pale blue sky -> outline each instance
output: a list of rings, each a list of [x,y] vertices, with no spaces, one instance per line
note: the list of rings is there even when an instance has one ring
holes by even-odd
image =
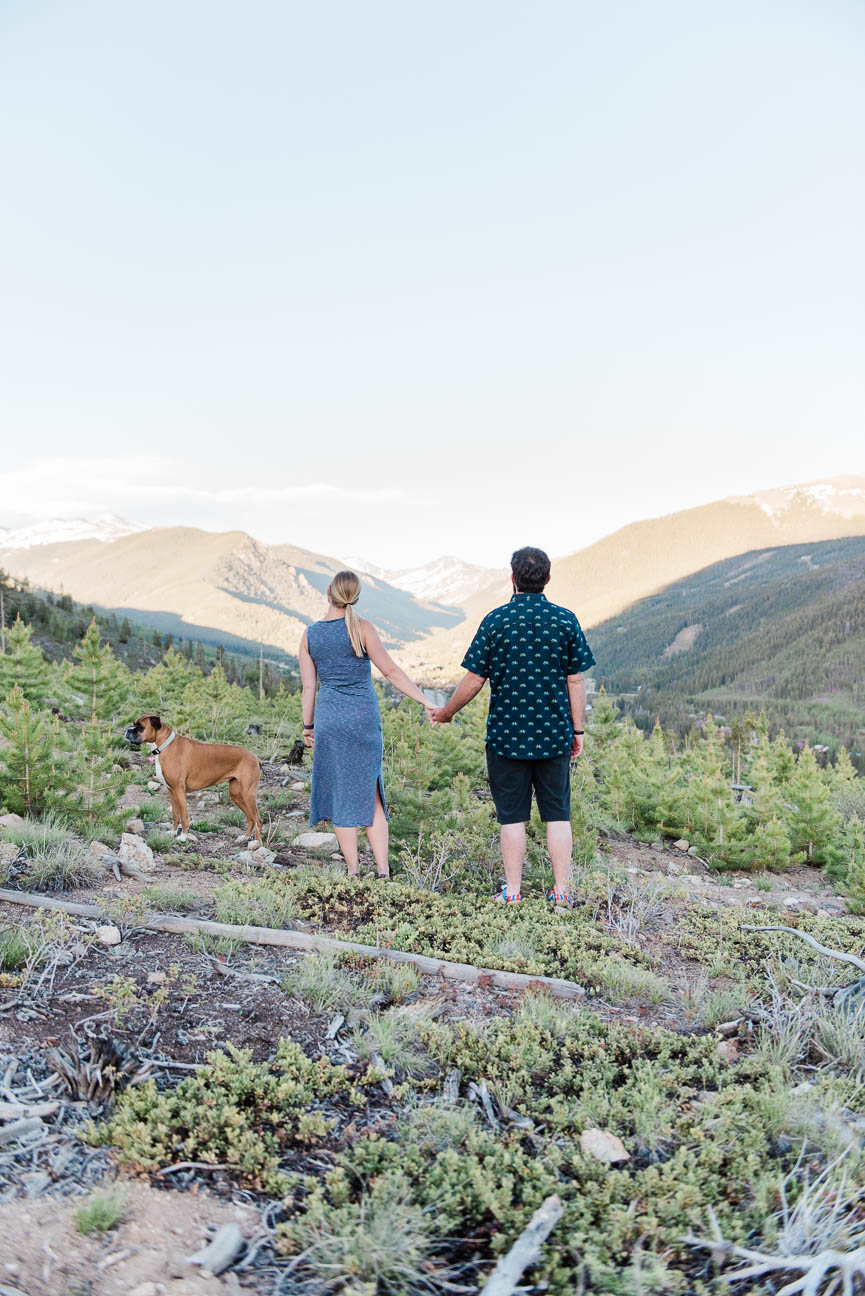
[[[643,0],[638,3],[471,2],[393,3],[36,3],[0,7],[0,247],[0,412],[5,444],[0,524],[106,508],[150,524],[184,522],[403,565],[446,551],[499,565],[519,542],[567,553],[628,521],[734,493],[865,468],[865,257],[865,6],[850,2]]]

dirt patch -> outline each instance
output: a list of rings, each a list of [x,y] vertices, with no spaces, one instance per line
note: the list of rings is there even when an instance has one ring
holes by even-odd
[[[701,624],[693,624],[685,627],[677,634],[672,642],[664,649],[663,656],[668,657],[689,651],[693,646],[698,636],[704,628]]]
[[[779,873],[762,873],[710,870],[704,861],[672,846],[642,843],[630,838],[611,838],[603,843],[602,852],[609,862],[635,875],[665,874],[681,889],[681,893],[696,901],[724,907],[763,907],[788,912],[822,913],[840,917],[849,911],[845,899],[836,893],[819,869],[806,866]]]
[[[110,1233],[83,1235],[75,1226],[75,1214],[89,1199],[85,1196],[66,1201],[48,1200],[22,1201],[0,1205],[0,1291],[5,1281],[32,1296],[145,1296],[222,1296],[243,1290],[238,1276],[230,1272],[219,1278],[203,1275],[199,1268],[183,1262],[206,1244],[215,1230],[233,1220],[248,1236],[258,1224],[258,1210],[225,1203],[207,1192],[160,1191],[136,1182],[119,1183],[125,1197],[125,1218]]]
[[[309,1048],[314,1042],[305,1007],[282,990],[279,984],[301,955],[288,951],[246,946],[230,961],[198,952],[181,936],[135,931],[110,951],[92,945],[85,957],[58,977],[55,993],[35,1010],[27,1006],[0,1019],[0,1041],[13,1052],[17,1047],[66,1045],[90,1032],[104,1028],[139,1051],[185,1063],[199,1063],[212,1048],[230,1043],[251,1049],[255,1061],[270,1057],[276,1040],[287,1035]],[[30,911],[0,904],[0,922],[20,922]]]

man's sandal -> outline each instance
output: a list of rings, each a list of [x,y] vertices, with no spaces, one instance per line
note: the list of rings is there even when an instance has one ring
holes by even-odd
[[[555,909],[570,909],[573,905],[573,898],[569,893],[552,890],[548,895],[547,900],[553,903]]]
[[[502,884],[501,892],[493,896],[493,900],[496,902],[515,904],[521,903],[522,897],[520,892],[513,895],[508,895],[506,884]]]

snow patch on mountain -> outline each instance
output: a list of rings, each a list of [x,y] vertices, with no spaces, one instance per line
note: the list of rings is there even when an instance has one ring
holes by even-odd
[[[865,477],[855,476],[844,476],[758,492],[748,496],[736,497],[737,502],[755,502],[774,521],[779,520],[787,510],[798,505],[819,509],[821,513],[847,518],[865,516]]]
[[[51,520],[16,529],[0,528],[0,550],[16,550],[27,549],[37,546],[91,540],[107,543],[129,534],[147,530],[144,524],[127,521],[114,514],[104,513],[92,519],[82,517]]]
[[[502,572],[447,555],[416,567],[398,570],[388,570],[360,558],[347,559],[352,568],[409,593],[422,602],[435,602],[458,607],[481,589],[502,576]]]

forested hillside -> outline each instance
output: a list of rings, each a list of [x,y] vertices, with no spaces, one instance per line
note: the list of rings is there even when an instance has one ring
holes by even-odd
[[[120,662],[134,670],[144,670],[159,663],[166,652],[173,649],[205,671],[218,662],[230,682],[261,682],[264,692],[274,692],[285,675],[295,672],[296,659],[271,648],[261,662],[258,655],[233,645],[234,651],[226,653],[225,645],[161,632],[159,628],[135,623],[125,616],[98,613],[93,606],[76,602],[70,596],[32,588],[27,580],[17,580],[0,569],[0,620],[6,654],[11,653],[14,640],[14,622],[19,618],[28,626],[33,642],[50,662],[60,662],[73,658],[76,647],[92,622],[97,626],[101,641],[110,648]]]
[[[638,693],[633,706],[643,711],[645,723],[655,714],[682,727],[696,708],[734,716],[748,709],[765,709],[771,721],[817,741],[839,740],[859,751],[858,734],[865,721],[865,536],[759,550],[711,566],[641,601],[591,631],[591,643],[599,664],[596,674],[616,693]]]

